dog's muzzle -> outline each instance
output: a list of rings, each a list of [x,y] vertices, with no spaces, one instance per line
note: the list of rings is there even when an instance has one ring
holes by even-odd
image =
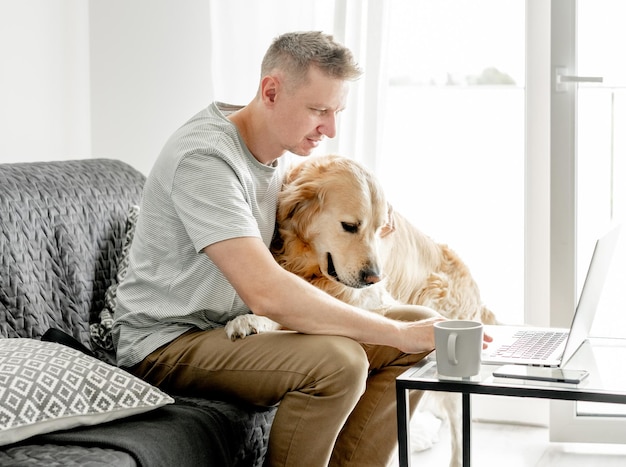
[[[381,281],[381,276],[377,268],[368,267],[363,269],[360,271],[358,280],[347,283],[338,276],[330,251],[327,255],[327,271],[328,275],[337,281],[349,287],[356,288],[361,288],[369,286]]]

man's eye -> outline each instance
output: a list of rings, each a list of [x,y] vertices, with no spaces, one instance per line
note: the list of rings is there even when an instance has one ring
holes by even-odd
[[[358,229],[358,224],[343,222],[341,222],[342,227],[344,230],[345,231],[349,233],[357,233]]]
[[[319,108],[313,108],[312,110],[321,115],[324,115],[327,111],[327,109]]]

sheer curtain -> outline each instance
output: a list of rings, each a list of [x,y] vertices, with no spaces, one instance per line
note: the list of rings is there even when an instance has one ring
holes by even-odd
[[[246,0],[211,0],[209,28],[211,49],[210,54],[213,87],[212,92],[213,99],[235,104],[247,104],[256,93],[262,57],[273,38],[285,32],[304,30],[320,30],[334,35],[337,40],[350,48],[365,72],[361,79],[351,85],[347,109],[340,115],[338,137],[328,141],[317,150],[317,154],[334,153],[341,154],[364,162],[371,168],[375,170],[384,113],[384,93],[386,78],[386,49],[388,0],[352,2],[348,0],[314,0],[307,2],[295,2],[288,0],[267,0],[263,2],[250,2]]]

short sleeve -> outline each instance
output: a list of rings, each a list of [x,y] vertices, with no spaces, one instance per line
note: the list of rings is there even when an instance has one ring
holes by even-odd
[[[201,251],[208,245],[231,238],[244,237],[261,237],[258,227],[252,211],[244,180],[226,161],[218,157],[204,154],[190,154],[181,159],[174,176],[172,190],[172,202],[196,250]]]

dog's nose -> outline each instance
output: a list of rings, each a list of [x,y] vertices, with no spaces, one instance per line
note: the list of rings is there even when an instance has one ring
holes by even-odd
[[[376,283],[381,280],[380,272],[376,269],[369,268],[361,271],[361,278],[363,283],[367,285],[371,285]]]

